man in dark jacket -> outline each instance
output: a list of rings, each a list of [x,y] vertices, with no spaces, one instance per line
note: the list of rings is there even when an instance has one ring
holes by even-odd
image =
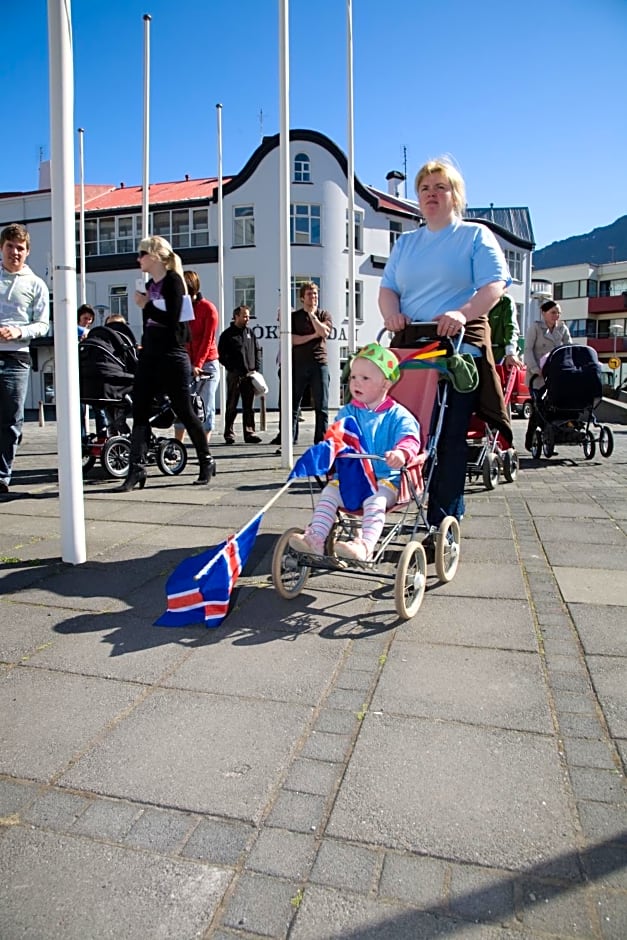
[[[254,400],[254,389],[250,375],[253,371],[261,371],[261,354],[256,338],[248,326],[250,312],[248,306],[242,305],[234,309],[232,324],[221,334],[218,345],[219,362],[224,366],[227,374],[225,415],[224,424],[224,438],[227,444],[235,444],[234,426],[239,400],[241,395],[244,436],[245,443],[261,443],[261,439],[255,435]]]

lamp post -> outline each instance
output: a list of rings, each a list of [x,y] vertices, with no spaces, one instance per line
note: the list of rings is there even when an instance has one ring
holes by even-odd
[[[614,323],[609,326],[609,331],[613,338],[613,355],[616,359],[617,347],[617,338],[624,335],[624,328],[622,324]],[[621,361],[620,369],[618,373],[618,380],[616,384],[620,385],[622,378],[622,359]]]

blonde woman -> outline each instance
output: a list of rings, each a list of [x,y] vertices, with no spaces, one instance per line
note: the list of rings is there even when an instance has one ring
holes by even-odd
[[[186,429],[196,450],[200,471],[195,483],[207,485],[215,471],[215,461],[210,455],[204,429],[193,410],[190,394],[191,366],[186,346],[190,339],[189,323],[180,321],[183,297],[186,292],[181,263],[168,242],[161,237],[155,236],[140,241],[138,259],[141,270],[150,276],[144,292],[136,292],[135,301],[142,310],[143,328],[141,347],[133,389],[133,424],[129,473],[118,492],[128,492],[136,486],[143,488],[147,477],[146,461],[150,435],[149,421],[154,409],[154,397],[162,392],[168,395],[175,413]]]

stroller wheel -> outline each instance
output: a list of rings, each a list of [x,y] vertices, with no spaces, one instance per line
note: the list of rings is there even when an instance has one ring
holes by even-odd
[[[585,460],[590,460],[594,458],[596,451],[596,443],[592,431],[587,430],[583,444],[583,452]]]
[[[274,550],[272,560],[272,580],[275,589],[280,596],[286,599],[293,599],[301,592],[309,576],[311,568],[299,562],[298,553],[290,547],[289,540],[292,535],[303,532],[298,528],[290,528],[279,537]]]
[[[417,541],[410,541],[403,549],[399,559],[395,580],[395,605],[398,616],[405,620],[411,619],[418,612],[424,596],[427,572],[427,561],[425,551],[421,543]]]
[[[515,481],[517,476],[519,464],[518,454],[514,448],[509,448],[505,453],[503,457],[503,473],[506,481],[510,483]]]
[[[108,439],[103,446],[101,456],[101,463],[106,473],[113,478],[122,478],[126,476],[129,470],[131,446],[130,441],[127,437],[121,435],[117,435]]]
[[[482,474],[485,487],[489,490],[493,490],[498,486],[500,470],[496,456],[492,453],[488,453],[485,458],[482,467]]]
[[[447,516],[441,523],[436,536],[435,553],[435,562],[436,574],[441,582],[450,582],[454,577],[458,567],[460,552],[460,526],[458,520],[452,516]]]
[[[610,427],[603,425],[600,430],[599,441],[599,449],[602,456],[606,458],[610,457],[614,448],[614,442],[613,433]]]
[[[185,468],[187,461],[187,451],[183,444],[173,438],[160,441],[156,455],[156,460],[160,471],[165,475],[179,475]]]

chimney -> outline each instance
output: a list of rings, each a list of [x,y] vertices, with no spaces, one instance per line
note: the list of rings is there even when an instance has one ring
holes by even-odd
[[[392,170],[386,176],[386,180],[388,184],[387,190],[388,194],[400,199],[400,185],[405,179],[404,174],[397,170]]]
[[[38,190],[47,190],[51,189],[51,167],[50,160],[45,161],[41,161],[39,167],[39,179]]]

